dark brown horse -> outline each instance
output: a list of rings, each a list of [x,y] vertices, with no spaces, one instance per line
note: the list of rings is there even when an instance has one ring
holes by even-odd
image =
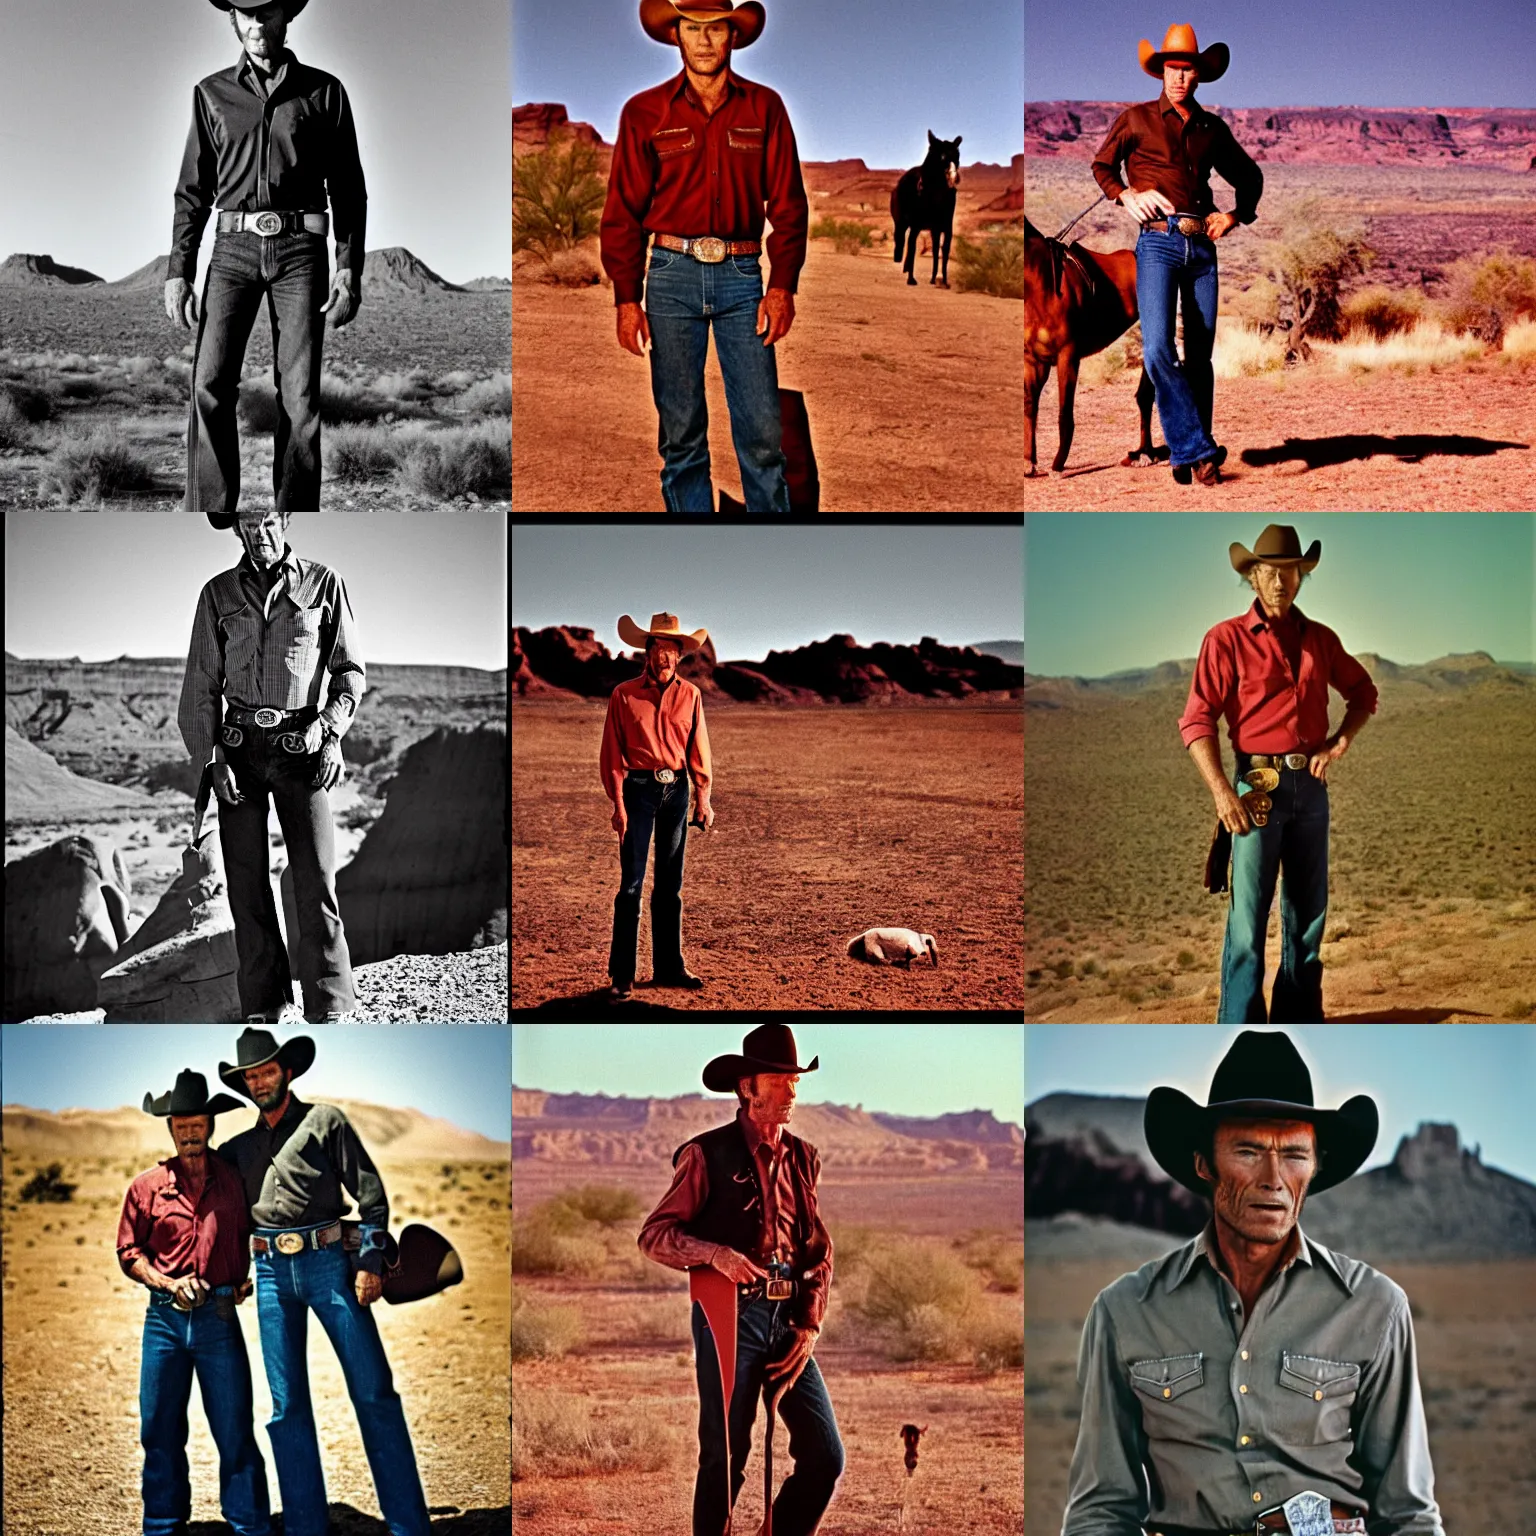
[[[1042,235],[1025,219],[1025,372],[1026,394],[1025,436],[1028,476],[1036,476],[1036,429],[1039,400],[1052,366],[1057,368],[1059,399],[1059,445],[1051,466],[1057,474],[1065,468],[1075,428],[1074,399],[1081,360],[1111,345],[1138,320],[1135,253],[1130,249],[1098,254],[1075,242],[1068,246]],[[1140,416],[1140,441],[1121,463],[1144,468],[1168,456],[1167,447],[1154,448],[1151,441],[1151,414],[1155,390],[1143,366],[1135,397]]]

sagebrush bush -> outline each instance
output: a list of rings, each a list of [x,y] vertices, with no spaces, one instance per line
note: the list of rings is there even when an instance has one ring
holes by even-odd
[[[824,216],[816,221],[809,232],[811,238],[822,238],[832,240],[837,250],[843,254],[857,254],[862,250],[873,245],[874,235],[869,226],[861,221]]]
[[[1415,292],[1394,290],[1384,285],[1372,284],[1352,294],[1343,302],[1342,308],[1346,326],[1366,333],[1377,341],[1410,330],[1424,314],[1423,298]]]
[[[8,401],[17,418],[28,424],[39,424],[52,419],[56,413],[56,395],[48,389],[18,380],[7,380],[0,383],[0,400]]]
[[[606,198],[606,186],[600,174],[601,161],[594,145],[562,137],[548,144],[547,148],[515,158],[513,172],[513,251],[533,251],[547,262],[559,251],[571,249],[599,232],[601,211]]]
[[[406,441],[400,479],[410,489],[436,498],[451,499],[472,494],[484,500],[511,500],[510,434],[507,425],[493,419],[481,426],[457,428],[421,434]]]
[[[511,1332],[512,1361],[516,1362],[534,1359],[559,1359],[583,1341],[583,1330],[580,1315],[574,1308],[543,1304],[515,1286],[512,1293]]]
[[[9,394],[0,390],[0,450],[22,449],[30,445],[31,435],[29,423]]]
[[[869,1260],[869,1281],[857,1309],[871,1323],[906,1330],[920,1307],[935,1307],[946,1316],[958,1319],[968,1312],[980,1289],[975,1275],[960,1260],[947,1253],[929,1248],[904,1245],[873,1253]]]
[[[497,373],[490,378],[473,383],[459,394],[457,404],[470,416],[510,415],[512,398],[510,373]]]
[[[84,436],[71,434],[56,448],[44,466],[42,481],[44,490],[59,497],[63,505],[87,504],[105,499],[154,490],[156,484],[151,461],[144,453],[110,432],[102,430]]]
[[[325,432],[322,439],[322,452],[327,474],[337,480],[351,482],[378,480],[392,475],[400,463],[388,428],[379,426],[338,425]]]
[[[534,1217],[514,1224],[512,1243],[512,1269],[514,1273],[576,1277],[591,1277],[602,1269],[607,1257],[606,1247],[598,1237],[560,1231],[552,1220]]]
[[[1498,314],[1505,326],[1523,317],[1536,315],[1536,258],[1502,249],[1480,256],[1463,256],[1450,263],[1446,275],[1451,305]]]
[[[611,1474],[622,1470],[659,1471],[678,1460],[686,1432],[685,1427],[658,1409],[633,1400],[598,1418],[594,1405],[585,1397],[523,1388],[514,1392],[512,1420],[512,1479],[516,1481],[532,1476],[567,1477]]]
[[[1014,233],[992,233],[977,243],[962,235],[955,238],[952,252],[956,287],[964,291],[982,292],[1005,298],[1022,298],[1024,267],[1023,236],[1021,231]]]
[[[622,1186],[585,1185],[577,1188],[566,1190],[549,1203],[550,1208],[562,1208],[574,1213],[584,1221],[609,1226],[622,1222],[632,1222],[644,1214],[645,1207],[637,1195]]]

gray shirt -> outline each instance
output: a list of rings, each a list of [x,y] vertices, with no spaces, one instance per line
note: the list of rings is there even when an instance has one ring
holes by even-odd
[[[1297,1252],[1269,1281],[1246,1316],[1237,1290],[1213,1263],[1211,1226],[1184,1247],[1115,1281],[1096,1297],[1083,1329],[1078,1370],[1082,1409],[1062,1536],[1129,1536],[1165,1524],[1226,1533],[1252,1529],[1256,1515],[1307,1489],[1367,1511],[1370,1536],[1442,1536],[1417,1373],[1415,1342],[1407,1297],[1398,1285],[1365,1263],[1337,1254],[1297,1233]]]

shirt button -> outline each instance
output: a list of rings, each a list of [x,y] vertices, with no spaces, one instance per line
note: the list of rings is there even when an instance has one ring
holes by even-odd
[[[1247,1385],[1241,1385],[1239,1390],[1241,1394],[1247,1394],[1248,1390]]]
[[[1249,1442],[1249,1437],[1245,1435],[1240,1437],[1240,1445],[1246,1446]]]
[[[1171,1398],[1171,1388],[1164,1388],[1163,1395],[1165,1399]]]
[[[1314,1391],[1314,1398],[1317,1402],[1322,1400],[1323,1394],[1321,1390]]]
[[[1245,1361],[1249,1359],[1249,1353],[1246,1349],[1241,1352],[1241,1359]]]
[[[1252,1496],[1254,1502],[1261,1502],[1261,1494],[1259,1491],[1255,1491]]]

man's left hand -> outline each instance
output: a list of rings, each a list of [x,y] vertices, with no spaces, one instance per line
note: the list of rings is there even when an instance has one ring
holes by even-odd
[[[789,332],[794,318],[794,295],[787,290],[780,288],[769,288],[760,301],[757,312],[756,333],[764,336],[764,346],[771,346]]]
[[[1231,230],[1236,227],[1239,222],[1233,214],[1216,211],[1206,216],[1205,223],[1206,234],[1213,241],[1221,239]]]
[[[355,1289],[358,1301],[365,1308],[378,1300],[382,1293],[382,1280],[380,1276],[360,1269],[355,1276]]]
[[[345,773],[345,769],[339,739],[330,736],[325,743],[313,782],[315,786],[329,791],[343,780]]]
[[[304,733],[304,742],[305,752],[312,755],[321,749],[326,735],[326,728],[323,722],[317,718],[308,725]]]
[[[783,1358],[768,1365],[766,1373],[780,1397],[791,1389],[811,1357],[818,1334],[809,1328],[794,1328],[793,1341],[789,1350]]]
[[[715,821],[715,814],[708,804],[696,805],[691,824],[706,831],[711,831]]]
[[[359,283],[348,268],[338,268],[332,275],[329,294],[326,301],[321,307],[320,313],[330,313],[330,324],[337,329],[345,327],[355,315],[360,303]]]
[[[1329,739],[1322,750],[1314,754],[1310,759],[1309,770],[1312,776],[1326,783],[1329,765],[1340,758],[1348,751],[1349,739],[1341,735]]]

